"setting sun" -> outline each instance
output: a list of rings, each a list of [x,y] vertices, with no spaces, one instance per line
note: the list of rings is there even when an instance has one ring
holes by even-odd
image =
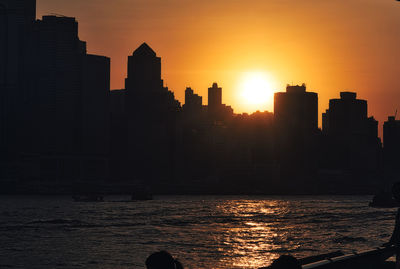
[[[261,111],[268,110],[272,109],[274,89],[275,86],[273,80],[267,73],[258,71],[251,72],[247,72],[243,74],[240,80],[238,88],[238,97],[241,103],[247,107],[250,111],[261,110]]]

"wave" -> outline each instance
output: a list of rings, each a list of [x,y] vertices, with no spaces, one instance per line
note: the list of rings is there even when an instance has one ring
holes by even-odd
[[[344,243],[361,242],[366,242],[367,240],[366,238],[362,237],[356,237],[346,236],[343,236],[333,239],[333,242],[338,243]]]
[[[60,219],[50,219],[46,220],[37,220],[26,223],[29,225],[36,224],[58,224],[56,225],[62,224],[66,224],[77,225],[82,224],[84,223],[78,220]]]
[[[26,229],[56,229],[54,230],[61,229],[76,229],[99,228],[121,228],[130,227],[145,226],[146,224],[145,222],[129,223],[112,223],[104,224],[88,223],[77,220],[57,219],[51,219],[47,220],[37,220],[26,223],[25,224],[9,225],[0,226],[0,230],[4,231],[8,231]]]

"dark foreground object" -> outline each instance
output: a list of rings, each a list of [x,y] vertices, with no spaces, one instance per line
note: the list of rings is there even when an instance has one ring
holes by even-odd
[[[391,193],[381,193],[374,196],[372,202],[369,203],[369,206],[374,207],[383,208],[387,208],[400,207],[400,203],[398,202],[393,198]]]
[[[395,254],[395,247],[380,247],[378,248],[358,253],[355,252],[352,254],[345,255],[340,251],[299,259],[298,262],[302,265],[301,268],[306,269],[390,269],[395,268],[395,262],[387,262],[386,260],[391,257]],[[264,269],[275,268],[273,264],[268,267],[263,267],[259,269]],[[288,267],[284,269],[290,269],[296,267]],[[280,268],[282,267],[275,267]]]
[[[183,265],[177,260],[173,258],[171,254],[165,251],[159,251],[161,252],[156,252],[150,255],[146,260],[146,268],[149,269],[183,269]]]
[[[389,258],[395,254],[395,247],[387,247],[385,248],[381,247],[372,250],[340,256],[329,259],[327,259],[312,263],[303,265],[302,268],[306,269],[362,269],[394,268],[394,264],[386,261]]]

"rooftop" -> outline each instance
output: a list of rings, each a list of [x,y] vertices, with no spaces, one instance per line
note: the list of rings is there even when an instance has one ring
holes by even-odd
[[[134,56],[145,56],[156,57],[156,53],[154,51],[147,43],[144,43],[138,47],[133,53]]]

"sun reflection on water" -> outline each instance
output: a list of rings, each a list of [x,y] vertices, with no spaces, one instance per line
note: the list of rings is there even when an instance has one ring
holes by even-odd
[[[238,268],[257,268],[265,266],[269,264],[280,255],[275,250],[281,248],[281,239],[286,237],[285,231],[279,231],[279,229],[265,222],[266,218],[270,218],[275,219],[275,217],[287,211],[285,202],[278,203],[278,201],[259,200],[245,201],[241,200],[239,201],[228,201],[216,208],[224,215],[230,215],[237,219],[242,221],[237,221],[235,225],[229,225],[224,232],[222,236],[224,238],[219,238],[227,248],[224,250],[229,252],[219,260],[222,263],[229,263]]]

